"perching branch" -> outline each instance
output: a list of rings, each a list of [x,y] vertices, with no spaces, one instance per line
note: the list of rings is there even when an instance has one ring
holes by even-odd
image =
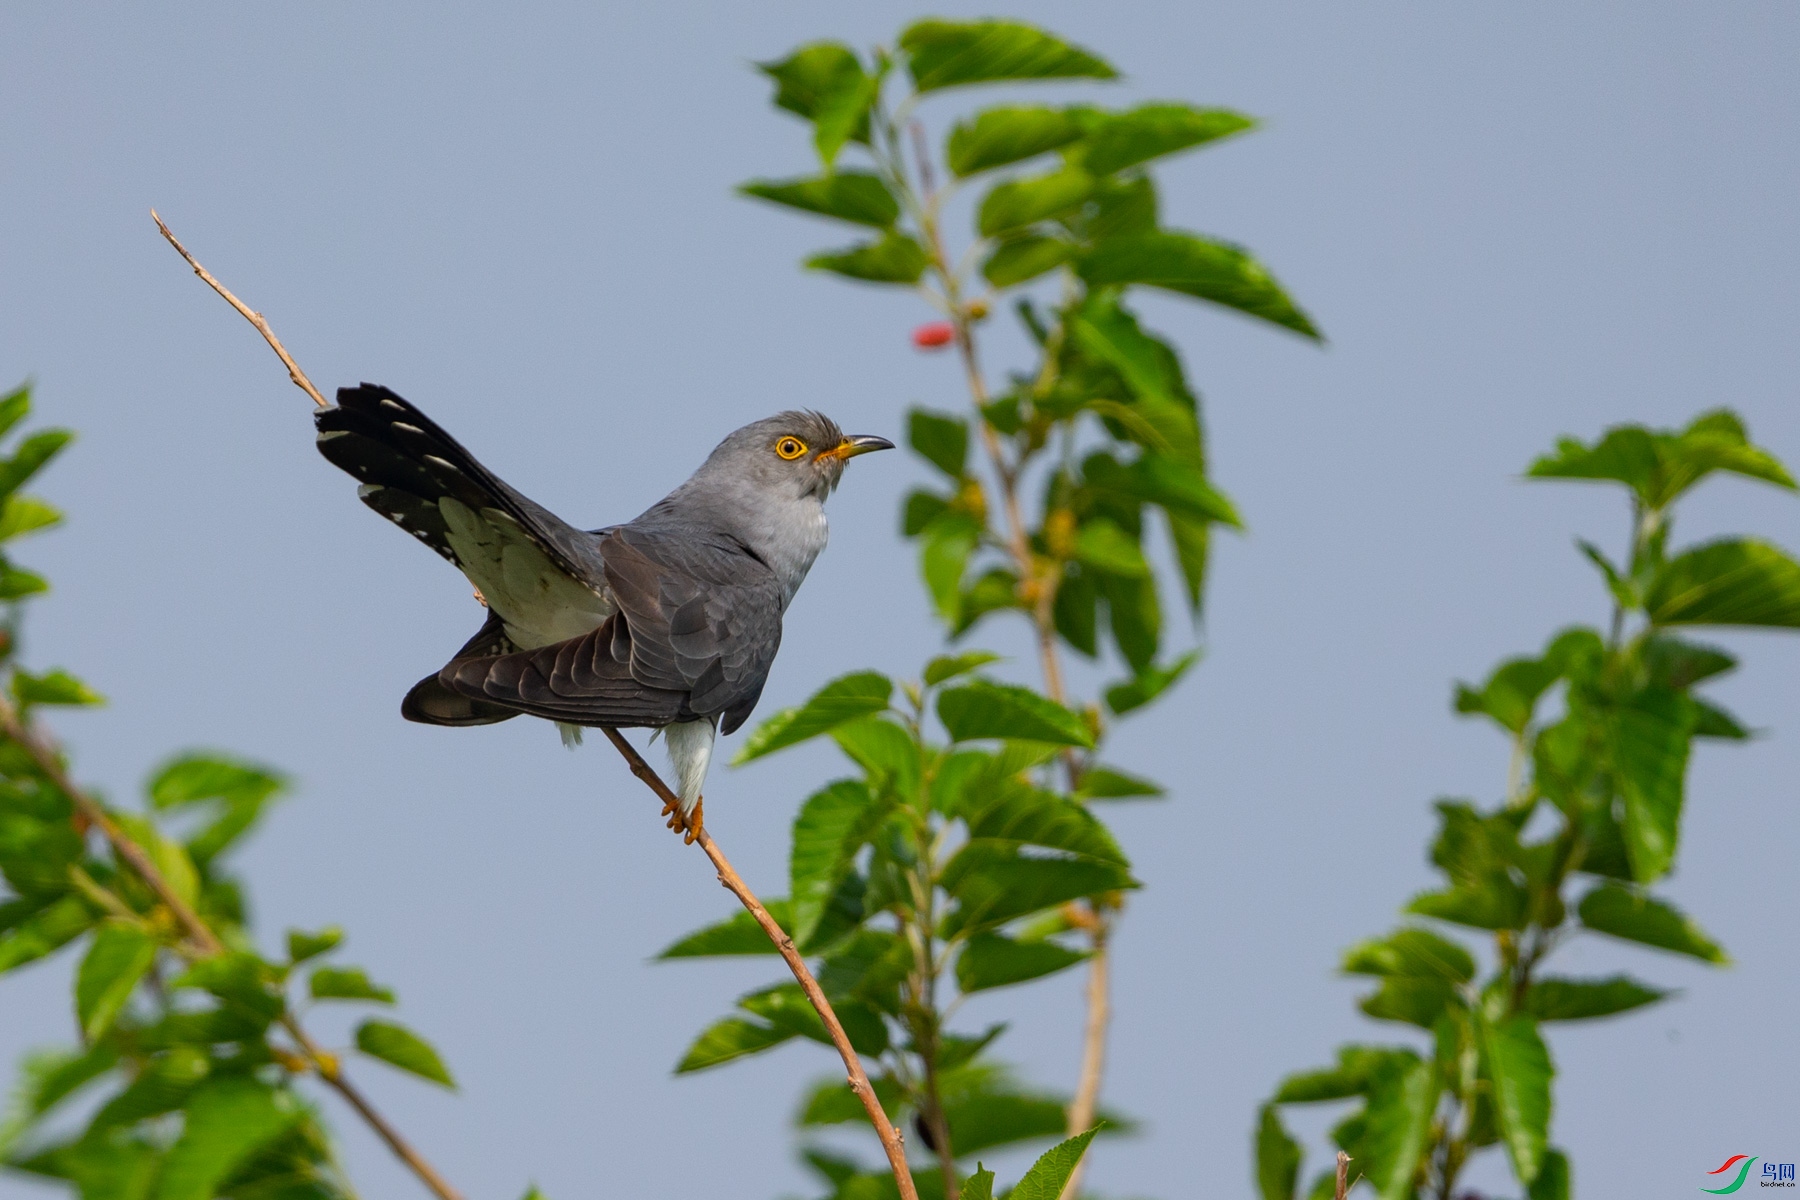
[[[903,1200],[917,1200],[918,1196],[905,1155],[903,1137],[888,1119],[859,1059],[830,1003],[797,950],[791,936],[784,931],[748,887],[707,832],[701,828],[695,839],[716,868],[720,883],[734,894],[776,947],[825,1026],[848,1071],[848,1083],[861,1102],[882,1143]],[[625,759],[630,769],[666,805],[679,804],[676,795],[621,733],[611,728],[601,729]]]
[[[887,1118],[857,1055],[832,1007],[789,937],[750,890],[709,835],[700,829],[693,836],[713,863],[720,883],[735,895],[776,947],[820,1017],[846,1065],[849,1084],[862,1103],[886,1151],[902,1200],[919,1200],[905,1155],[903,1138]],[[290,1030],[319,1067],[321,1077],[340,1091],[388,1143],[443,1200],[461,1200],[422,1160],[416,1160],[396,1133],[342,1079],[331,1056],[323,1056],[291,1025]],[[291,380],[323,407],[328,403],[286,351],[264,318],[239,300],[198,263],[152,210],[152,216],[161,232],[197,275],[255,326],[288,369]],[[632,772],[664,802],[666,811],[680,811],[678,798],[622,735],[612,728],[602,730],[625,758]],[[190,913],[194,922],[211,937],[210,932]]]
[[[56,752],[37,730],[26,725],[10,702],[0,697],[0,733],[24,750],[51,785],[64,796],[88,825],[99,830],[120,860],[129,865],[170,913],[186,935],[194,958],[203,959],[225,954],[227,948],[194,909],[179,896],[142,847],[125,834],[102,806],[69,779]],[[439,1200],[462,1200],[461,1194],[400,1135],[344,1075],[336,1056],[316,1045],[292,1014],[284,1010],[280,1022],[301,1050],[308,1065],[328,1085],[339,1093]]]

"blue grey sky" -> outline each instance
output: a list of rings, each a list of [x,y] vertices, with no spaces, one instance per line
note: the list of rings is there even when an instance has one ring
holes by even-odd
[[[57,719],[85,779],[122,799],[173,749],[216,745],[290,770],[298,789],[241,855],[262,933],[343,922],[351,960],[400,991],[402,1018],[438,1042],[463,1087],[453,1096],[364,1064],[367,1090],[473,1200],[510,1200],[535,1178],[551,1197],[773,1196],[806,1188],[786,1127],[800,1085],[833,1069],[824,1051],[801,1045],[697,1078],[669,1075],[693,1033],[775,972],[770,962],[652,965],[660,946],[731,909],[698,851],[680,846],[604,744],[568,754],[535,722],[458,732],[402,723],[398,697],[468,636],[480,615],[454,572],[372,516],[311,448],[308,405],[249,327],[184,271],[148,221],[154,203],[205,263],[267,315],[322,388],[372,379],[415,400],[523,491],[584,526],[628,518],[682,479],[728,429],[786,406],[820,407],[847,427],[897,435],[905,406],[962,404],[953,361],[910,348],[917,299],[799,272],[801,254],[845,239],[840,231],[731,196],[736,181],[809,168],[803,126],[771,109],[751,62],[826,35],[872,45],[922,11],[894,3],[650,4],[8,4],[0,14],[0,384],[35,378],[42,419],[79,428],[82,440],[41,483],[70,521],[22,554],[58,585],[30,620],[28,656],[87,676],[112,704]],[[1501,738],[1448,712],[1450,686],[1605,610],[1574,536],[1618,547],[1626,518],[1610,489],[1518,480],[1556,436],[1734,406],[1773,451],[1799,464],[1800,9],[1740,4],[1036,3],[1016,12],[1109,55],[1128,80],[1054,95],[1224,103],[1264,117],[1264,130],[1165,170],[1166,220],[1251,245],[1326,329],[1326,349],[1199,304],[1146,301],[1204,391],[1216,473],[1250,523],[1217,551],[1200,667],[1172,699],[1118,730],[1115,756],[1176,785],[1170,801],[1116,811],[1145,888],[1118,938],[1117,1024],[1107,1097],[1145,1129],[1096,1150],[1090,1182],[1115,1196],[1248,1196],[1253,1110],[1283,1073],[1323,1062],[1340,1040],[1407,1037],[1361,1019],[1335,959],[1425,884],[1434,796],[1498,797],[1506,768]],[[1562,956],[1571,974],[1623,968],[1683,993],[1652,1011],[1551,1035],[1560,1074],[1554,1129],[1587,1196],[1687,1195],[1728,1154],[1797,1158],[1800,638],[1728,635],[1746,666],[1716,693],[1764,736],[1696,753],[1680,867],[1668,890],[1735,955],[1725,971],[1578,938]],[[923,467],[896,454],[858,460],[832,506],[834,540],[792,609],[764,714],[850,667],[913,671],[938,644],[894,513]],[[837,770],[830,754],[806,749],[712,778],[708,824],[756,887],[781,890],[787,826],[800,799]],[[1034,1082],[1067,1088],[1077,1073],[1075,974],[972,1005],[967,1020],[1011,1016],[1005,1050]],[[1709,482],[1682,513],[1677,540],[1742,529],[1800,546],[1800,499],[1744,482]],[[63,962],[0,981],[0,1063],[72,1033]],[[421,1194],[346,1111],[325,1101],[366,1196]],[[1019,631],[999,624],[976,635],[1030,677]],[[926,107],[935,123],[977,98],[967,93]],[[6,1200],[50,1193],[0,1177]],[[997,335],[996,369],[1021,348]]]

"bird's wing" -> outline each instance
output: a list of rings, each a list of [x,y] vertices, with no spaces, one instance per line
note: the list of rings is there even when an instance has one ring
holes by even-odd
[[[648,531],[624,525],[603,532],[599,542],[608,588],[619,609],[598,630],[539,649],[453,660],[437,677],[449,690],[567,723],[610,726],[657,726],[702,718],[718,718],[725,734],[739,728],[759,698],[780,641],[781,589],[772,571],[737,543],[698,531]]]
[[[384,387],[366,384],[337,391],[337,405],[320,410],[315,417],[320,453],[361,482],[359,493],[364,502],[428,545],[463,571],[505,623],[505,631],[517,645],[537,646],[587,633],[613,611],[605,590],[604,566],[593,535],[576,529],[500,480],[418,409]]]

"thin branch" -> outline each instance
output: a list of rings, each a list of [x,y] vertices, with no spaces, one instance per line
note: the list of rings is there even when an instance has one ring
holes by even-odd
[[[253,325],[286,366],[291,380],[309,395],[318,406],[327,408],[328,402],[288,353],[261,314],[249,308],[205,269],[189,252],[163,222],[153,208],[151,215],[162,234],[199,277]]]
[[[1340,1149],[1336,1156],[1335,1190],[1334,1192],[1335,1200],[1346,1200],[1348,1185],[1348,1165],[1352,1157]]]
[[[198,958],[211,958],[225,953],[227,948],[193,908],[178,895],[141,846],[125,834],[102,806],[69,779],[57,754],[41,735],[21,721],[17,708],[0,697],[0,733],[24,750],[39,770],[72,805],[85,823],[101,832],[119,859],[128,864],[165,906],[185,932]],[[372,1106],[344,1075],[336,1057],[315,1044],[291,1013],[284,1012],[280,1019],[321,1079],[346,1099],[400,1159],[406,1163],[439,1200],[462,1200],[461,1196]]]
[[[695,838],[715,867],[720,883],[732,892],[774,944],[824,1024],[847,1069],[849,1085],[862,1104],[883,1145],[903,1200],[919,1200],[907,1161],[902,1136],[888,1119],[861,1063],[831,1005],[796,948],[791,936],[778,924],[739,875],[711,837],[703,828]],[[631,771],[666,805],[679,805],[677,796],[618,730],[604,727],[602,731],[625,759]]]

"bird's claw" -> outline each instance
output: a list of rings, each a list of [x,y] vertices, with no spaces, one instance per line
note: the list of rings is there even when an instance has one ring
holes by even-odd
[[[661,815],[667,817],[666,827],[684,837],[684,844],[692,845],[703,831],[703,798],[699,798],[695,803],[690,813],[684,815],[677,801],[665,802]]]

